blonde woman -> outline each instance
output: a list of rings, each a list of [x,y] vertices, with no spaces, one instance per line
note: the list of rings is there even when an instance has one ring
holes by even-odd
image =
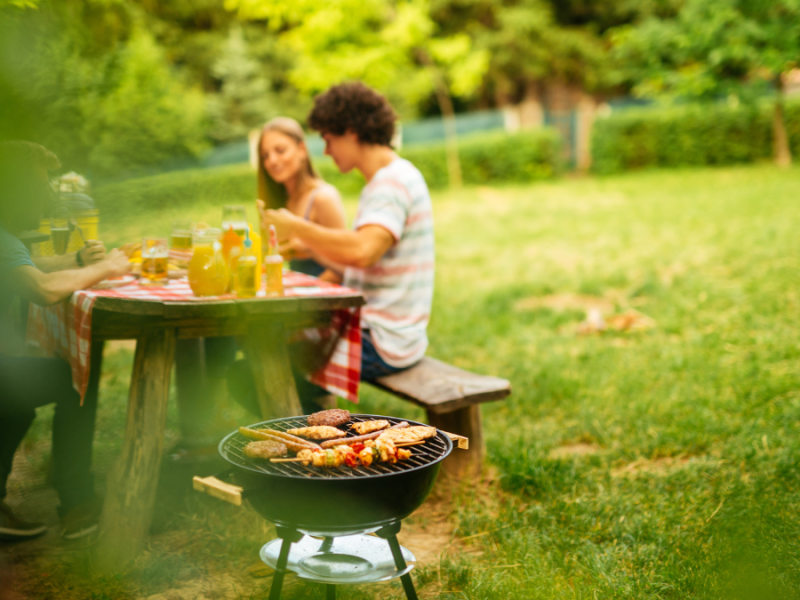
[[[263,208],[285,208],[295,215],[323,227],[335,229],[344,229],[346,225],[345,212],[341,197],[335,187],[323,181],[313,167],[302,128],[298,122],[288,117],[278,117],[267,123],[262,130],[258,146],[258,193]],[[281,244],[280,252],[289,262],[292,270],[320,277],[327,267],[297,238],[291,238]]]

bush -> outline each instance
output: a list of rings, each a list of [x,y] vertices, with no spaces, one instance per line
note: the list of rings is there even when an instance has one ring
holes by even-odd
[[[525,182],[550,178],[560,172],[560,144],[557,132],[549,129],[544,129],[510,135],[505,133],[478,134],[459,139],[459,154],[464,184],[484,184],[492,182]],[[421,171],[430,189],[448,188],[449,182],[445,147],[444,143],[405,147],[400,154],[411,162]]]
[[[117,175],[162,165],[180,158],[197,158],[205,148],[204,125],[205,107],[201,91],[187,88],[175,77],[161,49],[149,34],[142,32],[132,37],[120,55],[120,65],[115,77],[115,87],[106,95],[96,98],[96,104],[87,118],[83,134],[93,142],[89,156],[89,165],[97,175]]]
[[[235,204],[252,203],[256,197],[256,174],[247,164],[200,170],[196,169],[171,172],[158,175],[127,180],[98,187],[93,195],[103,219],[111,222],[133,211],[161,210],[167,208],[191,207],[206,203],[220,204],[231,203]]]
[[[314,158],[314,165],[321,177],[327,182],[335,186],[343,196],[358,197],[365,184],[365,180],[359,171],[354,170],[346,174],[341,173],[330,158]]]
[[[772,128],[774,104],[763,103],[735,108],[720,105],[699,104],[663,109],[639,109],[626,111],[595,122],[592,134],[592,148],[593,170],[598,173],[610,173],[653,166],[668,167],[718,165],[752,162],[773,157]],[[786,121],[793,153],[800,151],[800,103],[788,103],[786,107]]]

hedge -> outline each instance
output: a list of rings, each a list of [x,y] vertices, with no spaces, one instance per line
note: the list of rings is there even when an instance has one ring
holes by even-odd
[[[633,109],[595,121],[592,134],[592,170],[598,173],[611,173],[648,167],[671,167],[736,164],[768,159],[773,156],[772,141],[773,104],[764,102],[759,104],[732,108],[724,105],[698,104],[662,109]],[[800,102],[791,102],[786,105],[786,122],[793,154],[800,152]]]
[[[192,206],[202,202],[225,203],[241,203],[246,199],[250,202],[254,201],[256,196],[256,176],[247,164],[204,169],[197,169],[174,171],[152,176],[137,178],[100,186],[92,194],[104,220],[111,220],[135,210],[161,209],[171,207]]]
[[[510,135],[503,132],[495,132],[487,134],[475,134],[459,138],[459,156],[461,164],[463,183],[468,184],[486,184],[492,182],[526,182],[550,178],[557,174],[561,169],[560,141],[556,130],[543,129]],[[445,144],[439,143],[407,146],[400,151],[400,155],[414,164],[422,173],[430,189],[443,189],[449,186]],[[315,165],[324,179],[335,186],[345,195],[357,195],[364,185],[364,179],[357,173],[341,174],[330,159],[315,159]]]
[[[473,135],[459,139],[459,153],[463,182],[467,184],[486,184],[492,182],[525,182],[551,178],[561,171],[560,141],[557,131],[549,129],[542,129],[509,135],[503,132]],[[449,182],[445,147],[444,143],[404,147],[400,154],[411,162],[421,171],[430,189],[448,188]]]

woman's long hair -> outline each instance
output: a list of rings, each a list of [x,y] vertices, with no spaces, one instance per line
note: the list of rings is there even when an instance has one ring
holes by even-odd
[[[305,142],[304,133],[300,124],[294,119],[287,117],[278,117],[265,124],[259,137],[257,150],[258,156],[258,198],[264,201],[267,207],[274,209],[285,207],[287,200],[287,192],[285,186],[277,182],[269,175],[264,166],[264,158],[262,152],[262,142],[264,134],[271,131],[276,131],[289,137],[299,144]],[[318,179],[319,177],[313,166],[307,149],[306,167],[302,171],[304,176]]]

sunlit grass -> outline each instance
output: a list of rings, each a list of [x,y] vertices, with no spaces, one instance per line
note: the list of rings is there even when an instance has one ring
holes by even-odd
[[[576,179],[525,187],[471,188],[434,195],[438,275],[429,354],[465,368],[509,378],[515,389],[508,401],[483,406],[489,463],[500,478],[484,495],[466,492],[457,498],[453,516],[459,538],[486,532],[466,544],[482,554],[468,553],[415,573],[423,597],[472,598],[790,598],[800,594],[800,436],[800,289],[800,171],[757,166],[726,169],[653,172],[602,179]],[[266,535],[254,519],[189,494],[178,512],[162,526],[193,541],[179,557],[161,565],[167,572],[234,571],[253,564]],[[240,202],[253,207],[244,182],[232,194],[184,195],[175,175],[170,202],[152,200],[144,210],[118,205],[100,224],[112,246],[150,233],[167,234],[170,220],[186,216],[216,224],[223,203]],[[605,297],[620,311],[633,308],[656,320],[656,328],[641,332],[578,336],[575,327],[585,316],[583,311],[525,307],[524,299],[568,293]],[[98,467],[107,469],[118,447],[132,353],[123,350],[107,360],[101,400]],[[107,589],[127,590],[130,597],[166,589],[170,578],[146,565]],[[422,419],[421,410],[372,390],[365,390],[360,410]],[[400,597],[396,586],[343,587],[341,598]],[[297,583],[287,588],[286,598],[324,597],[321,587]],[[587,447],[586,453],[551,453],[562,445]],[[103,583],[84,583],[99,599]],[[242,598],[265,596],[260,590],[242,590]],[[175,438],[174,412],[168,426]],[[347,199],[352,216],[356,199]]]

